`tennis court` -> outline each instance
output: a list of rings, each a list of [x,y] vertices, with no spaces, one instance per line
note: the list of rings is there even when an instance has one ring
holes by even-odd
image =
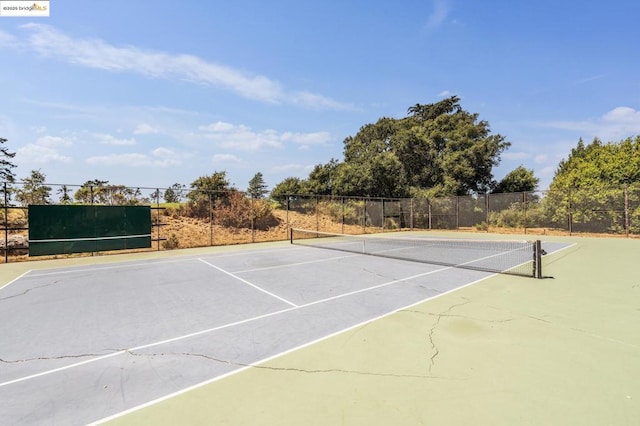
[[[364,365],[351,370],[345,365],[315,369],[297,365],[297,361],[274,367],[270,364],[316,349],[334,340],[381,323],[375,320],[409,312],[426,301],[445,299],[453,291],[493,277],[493,272],[276,243],[229,249],[212,249],[170,258],[146,255],[124,262],[113,262],[122,256],[112,257],[110,263],[83,260],[84,265],[32,270],[0,289],[0,324],[3,340],[0,352],[0,421],[4,424],[83,424],[111,419],[118,423],[159,405],[153,402],[178,400],[193,391],[250,374],[324,373],[323,378],[332,373],[366,371]],[[443,378],[432,369],[437,352],[424,357],[421,374],[404,374],[408,379]],[[497,279],[508,279],[514,288],[546,287],[551,280],[537,280],[521,277],[501,276]],[[549,256],[570,246],[567,241],[545,242],[544,247]],[[245,390],[228,392],[238,399],[263,386],[250,386]],[[403,373],[389,372],[388,377],[402,377]],[[207,423],[186,418],[183,423]],[[167,424],[180,422],[163,417]],[[282,419],[275,423],[295,424]],[[316,424],[335,423],[318,420]]]

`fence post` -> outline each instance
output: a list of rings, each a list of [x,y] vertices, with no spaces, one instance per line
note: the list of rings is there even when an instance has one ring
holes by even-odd
[[[412,232],[414,229],[414,198],[411,198],[410,201],[410,228]]]
[[[366,234],[366,222],[367,206],[367,202],[365,198],[363,198],[363,223],[362,221],[363,229],[363,234]]]
[[[289,219],[290,201],[291,196],[290,195],[286,195],[286,219],[287,229],[290,229],[291,227]]]
[[[527,192],[523,192],[523,203],[524,223],[524,232],[525,236],[527,234],[528,216],[527,217],[528,209],[528,203]]]
[[[344,197],[341,197],[341,233],[344,234],[345,230],[344,231],[345,223],[345,202]]]
[[[8,235],[9,231],[8,226],[9,225],[8,218],[8,206],[7,185],[7,181],[3,182],[4,208],[4,220],[5,242],[5,263],[8,263],[8,251],[9,253],[8,244]]]
[[[157,251],[160,251],[160,219],[159,221],[160,213],[160,195],[159,188],[156,188],[156,217],[157,239]]]
[[[252,237],[251,242],[254,243],[255,241],[255,234],[254,219],[255,211],[254,198],[252,194],[251,196],[251,208],[250,215],[251,231],[251,235]]]
[[[213,240],[213,213],[212,196],[211,192],[208,192],[209,204],[209,216],[210,236],[210,246],[213,246],[214,241]]]
[[[629,184],[625,184],[624,191],[624,206],[625,234],[628,239],[630,236],[630,228],[629,207],[628,185]]]
[[[490,222],[490,217],[489,213],[490,205],[490,193],[486,192],[485,193],[485,220],[487,232],[489,232]]]
[[[381,207],[381,226],[383,233],[385,230],[385,200],[383,197]]]
[[[568,190],[569,194],[568,213],[568,225],[569,235],[572,236],[572,192],[570,188]]]

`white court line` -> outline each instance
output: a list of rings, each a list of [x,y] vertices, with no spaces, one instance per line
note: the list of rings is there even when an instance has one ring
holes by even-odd
[[[0,286],[0,291],[6,288],[10,285],[16,282],[23,277],[33,271],[31,270],[29,270],[23,273],[19,276],[10,281],[1,287]]]
[[[38,273],[39,270],[31,270],[32,274],[28,277],[42,277],[52,275],[58,275],[80,273],[109,270],[118,269],[124,269],[138,267],[151,266],[159,264],[174,263],[178,263],[188,261],[195,261],[196,257],[185,258],[187,257],[179,259],[159,260],[133,261],[120,264],[105,266],[97,266],[97,264],[77,266],[60,267],[60,269],[67,268],[71,268],[73,269],[59,270],[44,269],[49,272]]]
[[[52,275],[56,275],[77,273],[99,271],[124,268],[131,268],[141,266],[148,266],[159,264],[176,263],[199,260],[202,255],[185,255],[177,258],[165,259],[152,258],[140,260],[124,261],[114,264],[106,266],[99,266],[99,263],[95,263],[86,265],[64,266],[55,267],[44,269],[37,269],[29,270],[27,273],[31,273],[30,277],[36,277]],[[206,256],[213,256],[217,258],[224,257],[246,256],[258,253],[265,249],[261,249],[232,253],[211,253]],[[279,251],[297,250],[298,249],[284,248],[277,247]],[[40,273],[38,271],[48,271]],[[25,273],[21,277],[27,274]]]
[[[250,286],[259,291],[279,300],[284,302],[293,307],[297,307],[299,306],[287,300],[254,284],[238,276],[219,267],[200,258],[198,260],[203,263],[231,277],[241,282]]]
[[[451,267],[443,268],[404,278],[394,280],[378,285],[343,294],[297,306],[294,306],[277,311],[223,325],[172,338],[119,351],[87,360],[54,369],[0,383],[0,387],[2,387],[40,377],[102,360],[119,355],[153,347],[186,339],[240,325],[303,308],[357,294],[395,284],[408,280],[428,275],[450,269]],[[442,293],[437,296],[439,296],[447,293]]]

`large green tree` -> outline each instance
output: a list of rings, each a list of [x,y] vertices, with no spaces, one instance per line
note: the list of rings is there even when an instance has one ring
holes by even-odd
[[[585,145],[581,138],[572,150],[568,158],[560,162],[551,184],[551,188],[580,188],[598,186],[602,187],[611,186],[618,186],[626,184],[640,182],[640,136],[630,137],[619,142],[604,143],[596,137],[589,145]]]
[[[338,163],[333,160],[326,165],[316,166],[310,179],[309,191],[320,194],[330,192],[337,195],[350,195],[390,197],[401,197],[419,192],[433,196],[442,195],[461,195],[473,192],[486,192],[494,185],[492,167],[499,164],[500,154],[510,146],[503,136],[491,133],[488,122],[478,119],[478,114],[472,114],[462,109],[458,97],[452,96],[434,104],[417,104],[409,108],[407,117],[399,119],[384,117],[373,123],[362,126],[356,135],[347,137],[344,141],[344,162]],[[329,170],[331,178],[330,185],[326,184]]]
[[[640,208],[633,206],[638,206],[638,189],[640,185],[640,135],[617,142],[604,143],[596,137],[588,146],[580,139],[567,158],[560,163],[550,186],[551,192],[544,198],[547,215],[560,224],[569,217],[574,226],[586,226],[583,224],[596,223],[601,227],[606,224],[610,231],[620,232],[625,226],[624,211],[628,202],[631,223],[635,223],[640,217]]]

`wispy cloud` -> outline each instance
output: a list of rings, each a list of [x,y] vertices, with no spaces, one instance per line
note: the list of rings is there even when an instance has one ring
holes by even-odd
[[[574,84],[578,85],[587,83],[593,81],[601,79],[605,77],[604,73],[599,75],[597,75],[584,78],[580,79],[575,81]]]
[[[428,17],[424,25],[424,29],[431,31],[436,29],[440,27],[445,21],[450,13],[451,7],[449,0],[434,0],[433,5],[433,9],[431,13]]]
[[[604,114],[600,117],[593,119],[581,121],[555,121],[542,124],[547,127],[579,132],[583,137],[588,138],[597,137],[605,141],[621,139],[636,135],[640,135],[640,112],[630,107],[620,106]]]
[[[330,133],[326,132],[299,133],[293,132],[287,132],[281,133],[271,129],[256,131],[247,126],[219,121],[199,128],[205,138],[215,141],[219,147],[244,151],[259,151],[263,149],[280,149],[284,147],[286,143],[292,143],[302,146],[308,146],[328,143],[331,139]]]
[[[158,129],[146,123],[142,123],[138,125],[137,125],[133,132],[134,135],[138,135],[155,134],[159,133]]]
[[[135,145],[136,142],[134,138],[128,139],[118,138],[110,134],[97,133],[93,136],[102,144],[118,146]]]
[[[215,164],[229,164],[227,163],[241,164],[243,161],[238,157],[234,155],[230,154],[217,154],[212,157],[212,163]]]
[[[132,46],[116,46],[99,39],[74,38],[50,26],[42,24],[31,23],[21,26],[30,33],[26,39],[21,39],[20,49],[29,49],[43,56],[55,58],[75,65],[113,72],[130,72],[153,78],[176,79],[228,90],[242,97],[263,102],[277,104],[286,103],[310,108],[340,110],[355,109],[352,105],[337,101],[325,96],[305,91],[288,91],[278,81],[262,75],[245,72],[223,65],[210,62],[196,56],[187,54],[172,54],[164,52],[147,50]],[[0,45],[8,45],[14,36],[3,31],[0,35]]]
[[[150,155],[146,154],[138,153],[113,154],[101,156],[93,156],[86,159],[85,162],[90,165],[114,166],[137,167],[159,167],[178,166],[183,163],[180,159],[169,155],[170,150],[160,149],[156,149]]]
[[[0,31],[0,46],[7,45],[5,46],[10,46],[15,43],[17,42],[16,37],[8,33],[1,30]]]

